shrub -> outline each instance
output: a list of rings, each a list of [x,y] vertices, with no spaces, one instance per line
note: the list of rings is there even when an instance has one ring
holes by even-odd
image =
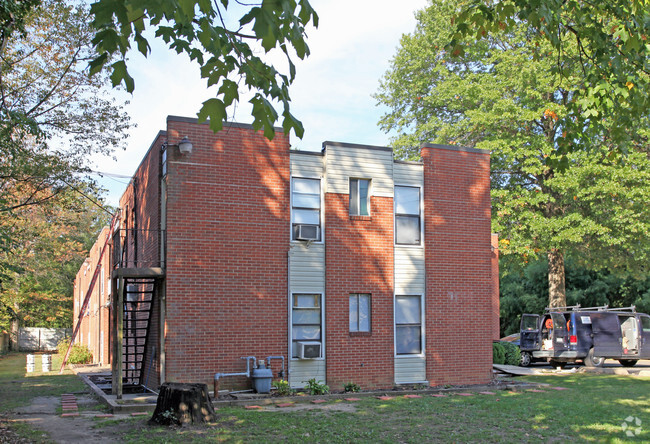
[[[344,391],[347,392],[358,392],[362,389],[361,388],[358,384],[351,382],[349,382],[344,384]]]
[[[505,354],[505,364],[508,365],[518,366],[521,361],[521,353],[519,348],[517,345],[507,342],[501,342],[502,347],[504,348]]]
[[[281,396],[287,396],[292,394],[293,392],[288,381],[284,380],[280,379],[282,380],[277,380],[272,382],[272,386],[276,389],[276,393]]]
[[[314,378],[307,381],[307,389],[310,395],[320,395],[329,393],[329,386],[325,384],[320,381],[318,381]]]
[[[87,346],[79,344],[73,344],[68,360],[68,364],[82,364],[91,363],[93,359],[92,353],[90,351]],[[67,338],[60,341],[57,345],[57,351],[60,356],[63,357],[67,351],[70,343],[70,340]]]
[[[493,363],[496,364],[501,364],[501,365],[505,363],[505,350],[502,344],[494,341],[493,346]]]

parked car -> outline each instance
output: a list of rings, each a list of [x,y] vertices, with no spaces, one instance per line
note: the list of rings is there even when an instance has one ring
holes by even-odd
[[[637,313],[634,307],[612,309],[606,306],[585,308],[578,306],[571,307],[547,308],[543,315],[529,314],[522,315],[520,330],[520,348],[522,352],[522,362],[529,359],[544,359],[556,367],[563,367],[568,363],[583,361],[586,366],[601,367],[606,359],[616,359],[624,366],[634,366],[639,359],[650,359],[650,316],[643,313]]]

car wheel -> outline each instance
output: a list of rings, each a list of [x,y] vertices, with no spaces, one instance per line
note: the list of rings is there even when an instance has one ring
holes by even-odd
[[[633,359],[620,359],[618,360],[621,365],[625,367],[631,367],[635,365],[638,361]]]
[[[567,363],[562,361],[553,360],[549,360],[549,366],[550,364],[553,368],[557,368],[562,369],[566,366]]]
[[[598,357],[594,356],[594,350],[595,349],[591,348],[588,353],[584,360],[585,365],[588,367],[602,367],[604,363],[605,359],[606,358],[600,357]]]
[[[525,367],[531,366],[530,365],[532,361],[532,357],[530,353],[528,352],[522,352],[521,355],[521,359],[520,366]]]

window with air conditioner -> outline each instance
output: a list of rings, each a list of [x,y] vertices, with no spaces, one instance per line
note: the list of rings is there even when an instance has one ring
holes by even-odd
[[[322,358],[322,296],[319,294],[292,294],[292,357],[300,359]]]
[[[291,196],[292,204],[291,219],[292,227],[292,240],[317,241],[321,241],[321,198],[320,179],[314,179],[293,177],[292,180]]]
[[[421,219],[420,188],[407,186],[394,186],[394,193],[395,219],[395,243],[403,245],[420,245],[421,241]]]

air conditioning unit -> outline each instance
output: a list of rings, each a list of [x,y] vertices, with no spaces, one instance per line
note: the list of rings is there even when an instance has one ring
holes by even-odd
[[[296,238],[299,240],[303,240],[312,241],[318,240],[320,227],[317,225],[309,225],[301,224],[297,226],[298,229]]]
[[[312,359],[321,357],[321,342],[298,342],[298,355],[299,359]]]

